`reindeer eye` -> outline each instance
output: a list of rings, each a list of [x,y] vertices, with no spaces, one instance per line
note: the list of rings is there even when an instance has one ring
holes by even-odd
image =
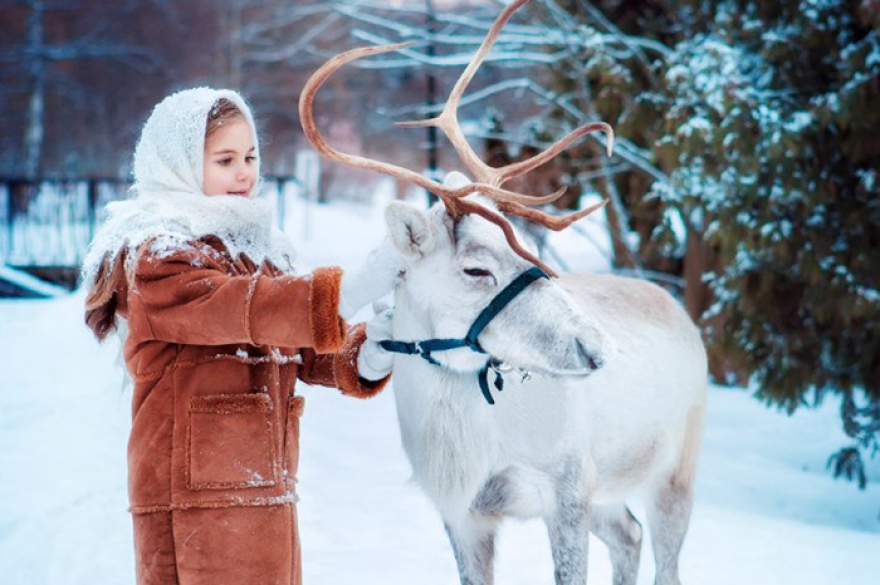
[[[491,277],[493,276],[491,272],[487,270],[478,268],[466,268],[463,272],[469,276],[476,277]]]

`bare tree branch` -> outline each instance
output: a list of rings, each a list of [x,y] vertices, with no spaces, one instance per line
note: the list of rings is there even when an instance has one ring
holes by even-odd
[[[248,22],[243,29],[243,34],[248,41],[254,43],[260,42],[261,38],[268,34],[275,31],[284,29],[291,26],[300,25],[304,19],[311,16],[323,14],[327,15],[333,11],[332,3],[324,3],[316,5],[295,6],[280,14],[274,14],[272,18],[268,20]]]
[[[532,25],[522,25],[515,31],[506,31],[499,39],[499,44],[512,46],[567,47],[572,50],[601,47],[611,51],[617,44],[627,49],[617,54],[618,59],[631,56],[636,52],[635,48],[654,51],[665,57],[670,52],[666,47],[649,39],[627,36],[615,28],[611,34],[603,34],[589,28],[568,16],[567,20],[560,20],[556,29]],[[441,33],[430,33],[418,25],[411,25],[365,12],[345,5],[334,5],[334,9],[354,20],[393,32],[403,40],[416,38],[437,44],[456,46],[471,44],[479,45],[482,38],[481,34]],[[435,18],[438,23],[447,22],[459,25],[467,25],[479,31],[487,30],[492,22],[483,22],[445,15],[439,15]],[[384,43],[399,41],[377,36],[384,39]],[[647,65],[647,60],[639,50],[638,52]]]
[[[524,52],[520,50],[494,49],[487,58],[487,62],[497,63],[514,61],[519,62],[526,61],[545,64],[556,63],[562,60],[565,56],[564,52],[550,53]],[[417,63],[442,67],[457,67],[466,66],[472,57],[472,52],[464,52],[451,55],[437,56],[431,56],[409,49],[401,49],[400,54],[408,57]],[[390,39],[361,30],[357,30],[352,33],[355,37],[376,45],[393,44]],[[364,68],[376,68],[365,62]],[[387,68],[387,60],[382,62]],[[416,46],[425,46],[423,43]]]
[[[402,22],[381,17],[344,6],[335,5],[336,10],[354,20],[388,30],[396,32],[403,39],[420,38],[430,42],[459,46],[465,44],[480,45],[485,35],[475,35],[432,33],[419,26],[409,25]],[[544,46],[554,44],[546,39],[547,32],[531,26],[526,31],[525,27],[520,33],[506,32],[499,36],[499,44],[516,44],[527,45],[532,44]],[[487,30],[491,26],[491,22],[479,25]],[[440,23],[444,20],[443,16],[439,16],[435,19]]]
[[[96,58],[110,58],[125,64],[145,73],[155,71],[162,62],[152,51],[138,46],[125,43],[115,43],[109,42],[86,44],[77,41],[69,44],[44,47],[42,54],[46,60],[57,61]]]
[[[333,25],[337,23],[340,17],[336,14],[330,14],[316,26],[313,26],[294,43],[279,48],[275,50],[250,51],[246,51],[245,58],[251,62],[264,62],[272,63],[290,60],[296,55],[307,50],[313,41],[324,33]]]

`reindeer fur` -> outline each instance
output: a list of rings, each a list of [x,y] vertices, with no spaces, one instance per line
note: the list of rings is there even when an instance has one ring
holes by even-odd
[[[677,302],[657,286],[635,279],[584,274],[533,283],[492,321],[480,336],[480,344],[494,357],[534,373],[531,380],[523,382],[515,373],[505,376],[505,388],[492,407],[480,396],[476,374],[487,358],[466,348],[434,354],[444,367],[434,366],[415,356],[396,356],[394,368],[395,393],[402,440],[417,482],[441,512],[464,585],[492,584],[495,529],[504,517],[541,518],[547,523],[557,584],[586,584],[588,535],[591,531],[609,546],[616,585],[635,584],[643,530],[625,504],[634,493],[645,494],[656,562],[656,585],[678,584],[678,558],[689,520],[696,461],[702,434],[707,377],[705,352],[697,330]],[[394,339],[460,338],[496,293],[530,265],[511,251],[499,228],[472,214],[453,221],[441,205],[424,212],[403,203],[392,203],[385,212],[390,235],[405,262],[405,274],[395,293]]]

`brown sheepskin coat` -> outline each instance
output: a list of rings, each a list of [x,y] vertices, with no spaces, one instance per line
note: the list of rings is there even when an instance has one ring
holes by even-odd
[[[217,238],[207,237],[175,251],[142,247],[132,278],[120,278],[114,301],[129,327],[123,353],[134,383],[132,430],[128,449],[130,502],[134,521],[137,579],[138,585],[297,585],[301,583],[300,547],[297,526],[295,486],[299,453],[299,428],[305,400],[294,392],[295,380],[338,388],[354,397],[370,397],[380,390],[388,379],[371,384],[357,377],[357,352],[366,335],[362,326],[349,330],[338,314],[341,269],[323,267],[307,277],[284,275],[267,263],[258,268],[245,257],[232,258]]]

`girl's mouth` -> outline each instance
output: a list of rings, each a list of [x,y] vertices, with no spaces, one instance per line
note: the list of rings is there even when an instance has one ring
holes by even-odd
[[[247,196],[248,192],[246,191],[240,191],[236,192],[231,192],[227,193],[230,195],[241,196]]]

